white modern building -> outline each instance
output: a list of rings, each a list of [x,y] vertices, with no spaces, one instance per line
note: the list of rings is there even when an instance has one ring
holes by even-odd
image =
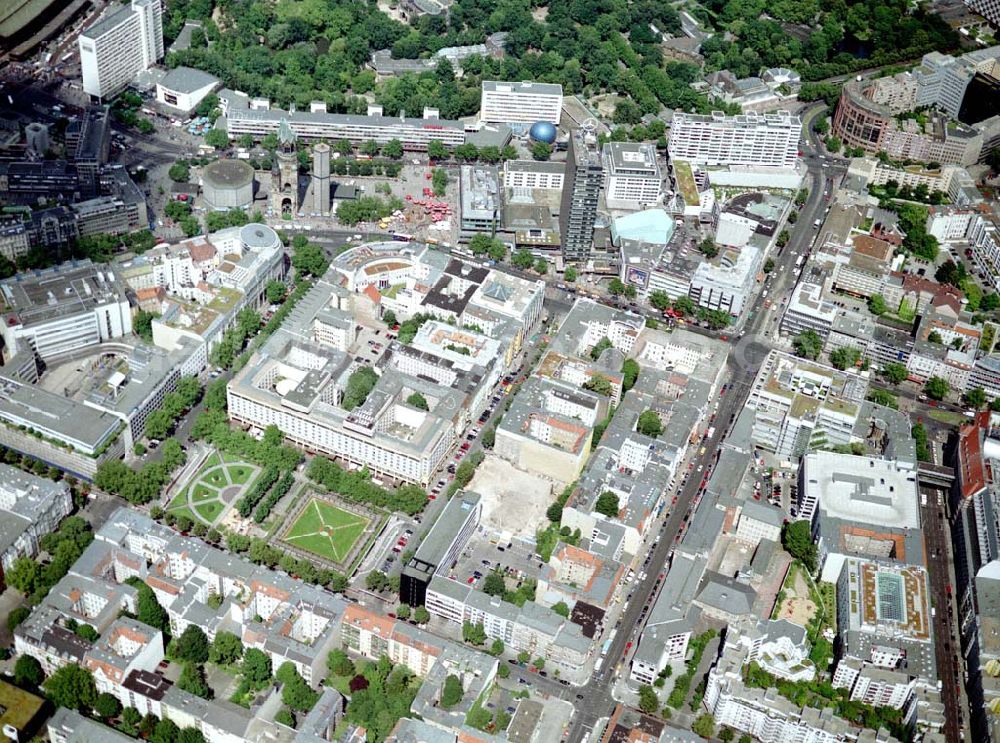
[[[531,190],[536,189],[561,191],[564,184],[566,168],[565,163],[546,161],[518,160],[509,160],[504,162],[503,169],[503,188],[512,190],[525,189]]]
[[[875,706],[888,706],[903,710],[907,723],[917,712],[915,690],[918,685],[936,691],[938,686],[929,586],[926,570],[922,566],[888,564],[851,557],[844,562],[837,584],[837,624],[840,637],[838,662],[832,681],[834,687],[848,689],[852,700]]]
[[[778,689],[749,686],[744,680],[744,668],[752,659],[760,661],[759,650],[755,651],[756,641],[753,637],[749,643],[731,627],[719,659],[709,672],[704,697],[704,705],[717,724],[727,726],[764,743],[833,743],[858,742],[871,743],[888,740],[867,729],[856,727],[833,714],[833,710],[796,705],[778,693]],[[799,648],[793,643],[789,643],[797,655]],[[768,622],[771,626],[790,623]]]
[[[164,54],[162,19],[163,9],[161,0],[132,0],[131,5],[117,8],[79,35],[78,44],[81,61],[83,91],[95,98],[108,99],[120,92],[140,73],[154,65]]]
[[[220,85],[219,79],[208,73],[190,67],[177,67],[170,71],[156,86],[156,96],[158,101],[166,106],[177,109],[185,113],[191,112],[201,101]]]
[[[819,451],[803,456],[798,481],[798,518],[810,520],[818,548],[823,581],[835,583],[848,556],[860,556],[912,565],[923,564],[924,557],[917,493],[917,479],[912,463],[824,451]]]
[[[604,145],[602,156],[604,162],[605,192],[608,207],[612,209],[636,209],[643,206],[658,204],[661,195],[663,179],[659,165],[655,146],[650,143],[609,142]]]
[[[780,538],[783,520],[783,514],[780,510],[753,500],[747,499],[743,504],[736,530],[736,538],[755,547],[763,540],[767,540],[780,543]]]
[[[15,354],[30,350],[45,362],[61,358],[98,343],[128,335],[132,329],[132,316],[124,285],[108,265],[83,260],[66,262],[46,269],[18,274],[0,283],[0,293],[4,302],[3,322],[0,331],[4,341],[4,358],[9,361]]]
[[[520,607],[484,593],[464,583],[440,576],[434,576],[429,583],[426,594],[426,609],[433,615],[460,625],[465,623],[482,624],[487,637],[501,640],[507,648],[519,652],[527,652],[533,657],[544,657],[547,666],[552,665],[559,669],[563,678],[582,681],[583,666],[591,652],[591,641],[582,632],[580,625],[571,622],[552,610],[530,601]]]
[[[781,458],[790,458],[815,448],[850,443],[867,390],[867,380],[857,375],[847,374],[821,364],[796,358],[778,351],[772,351],[762,365],[748,395],[747,406],[755,410],[753,433],[755,442],[763,448],[772,451]]]
[[[486,123],[515,123],[530,124],[541,121],[558,125],[561,117],[563,94],[562,85],[532,82],[511,82],[483,81],[481,91],[481,104],[480,119]]]
[[[729,117],[718,111],[708,116],[675,112],[671,123],[668,148],[671,159],[709,165],[740,165],[791,168],[796,163],[802,123],[800,118],[787,112],[764,114],[751,113]]]
[[[703,261],[696,269],[691,277],[689,295],[698,306],[714,310],[722,310],[733,316],[740,316],[750,300],[756,286],[757,276],[763,262],[763,252],[757,247],[747,245],[738,250],[732,249],[725,250],[715,261]]]

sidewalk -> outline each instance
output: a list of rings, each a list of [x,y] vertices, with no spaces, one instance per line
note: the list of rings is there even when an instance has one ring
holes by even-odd
[[[192,443],[189,448],[187,462],[175,476],[161,497],[161,507],[166,508],[175,496],[182,485],[186,485],[197,472],[211,453],[210,449],[199,443]]]

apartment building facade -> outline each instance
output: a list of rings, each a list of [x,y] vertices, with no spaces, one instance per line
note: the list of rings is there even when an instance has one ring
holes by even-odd
[[[603,146],[602,155],[606,180],[605,185],[605,195],[609,208],[634,208],[641,205],[652,205],[659,202],[662,190],[663,178],[659,165],[655,145],[648,143],[608,142]]]
[[[481,99],[480,120],[486,123],[511,123],[530,124],[541,121],[558,125],[561,118],[563,91],[561,85],[535,82],[504,82],[483,80],[481,87]]]
[[[727,116],[720,112],[715,112],[708,116],[675,112],[671,123],[668,150],[672,159],[708,165],[744,165],[783,168],[793,168],[798,158],[798,146],[802,125],[801,119],[787,112],[764,114],[749,113],[736,116]]]
[[[163,9],[161,0],[132,0],[130,6],[115,11],[81,33],[77,41],[81,60],[83,91],[97,99],[108,99],[120,92],[141,72],[152,66],[163,57],[164,51],[162,21]]]

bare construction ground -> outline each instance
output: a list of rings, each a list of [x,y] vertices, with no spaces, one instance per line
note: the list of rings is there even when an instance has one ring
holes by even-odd
[[[467,489],[482,495],[483,516],[481,521],[488,528],[515,536],[522,536],[533,539],[537,528],[545,522],[545,511],[554,500],[551,482],[543,478],[518,470],[509,463],[488,453]]]

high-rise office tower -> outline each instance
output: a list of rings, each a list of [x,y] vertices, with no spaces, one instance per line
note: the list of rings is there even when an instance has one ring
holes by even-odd
[[[313,162],[312,179],[314,211],[325,216],[329,212],[331,203],[330,196],[330,155],[331,149],[329,145],[324,143],[319,143],[312,147]]]
[[[78,44],[81,60],[83,91],[98,99],[107,99],[122,91],[139,73],[154,65],[164,54],[162,19],[162,0],[132,0],[131,5],[115,10],[80,34]]]
[[[590,256],[593,243],[593,233],[600,193],[603,181],[603,166],[596,139],[592,133],[575,130],[569,140],[565,177],[560,214],[560,232],[563,259],[573,262],[586,261]]]

